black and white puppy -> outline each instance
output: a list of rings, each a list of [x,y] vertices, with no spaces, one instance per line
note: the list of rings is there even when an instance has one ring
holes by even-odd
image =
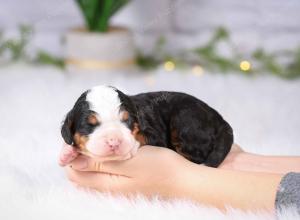
[[[61,130],[61,133],[66,143],[75,147],[80,153],[103,160],[123,160],[128,159],[135,155],[139,147],[145,145],[151,145],[165,147],[172,149],[191,161],[199,164],[203,164],[213,167],[217,167],[224,159],[230,150],[233,143],[233,131],[229,124],[224,120],[220,114],[203,102],[192,96],[183,93],[175,92],[154,92],[146,93],[130,96],[123,93],[114,87],[108,86],[96,86],[82,94],[66,117]]]

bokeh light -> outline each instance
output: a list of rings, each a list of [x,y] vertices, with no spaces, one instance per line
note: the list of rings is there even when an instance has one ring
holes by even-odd
[[[171,61],[166,61],[164,64],[164,69],[167,71],[173,71],[175,68],[175,63]]]
[[[251,63],[249,61],[243,60],[245,61],[241,61],[240,64],[240,69],[243,71],[249,71],[251,68]]]
[[[199,65],[195,65],[192,69],[192,73],[196,76],[198,76],[198,77],[203,75],[204,71],[203,67]]]

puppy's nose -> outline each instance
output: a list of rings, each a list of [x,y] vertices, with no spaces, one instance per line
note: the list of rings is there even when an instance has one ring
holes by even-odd
[[[113,150],[114,150],[118,149],[121,143],[121,139],[118,137],[111,136],[113,137],[108,137],[106,141],[109,147]]]

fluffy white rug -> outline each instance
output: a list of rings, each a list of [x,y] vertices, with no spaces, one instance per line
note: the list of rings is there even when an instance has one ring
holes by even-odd
[[[83,90],[98,84],[111,84],[124,88],[131,93],[154,90],[174,90],[188,92],[202,99],[221,112],[224,117],[232,124],[237,142],[246,150],[259,153],[300,155],[299,133],[300,127],[300,104],[299,100],[300,90],[300,81],[284,81],[276,78],[262,77],[255,79],[233,75],[226,76],[205,74],[201,77],[196,77],[188,73],[166,73],[162,70],[146,76],[138,73],[111,73],[107,74],[101,73],[95,76],[67,74],[51,68],[32,68],[20,64],[0,69],[0,98],[1,102],[0,113],[1,120],[0,133],[0,219],[121,219],[219,219],[275,219],[270,213],[245,213],[231,209],[226,215],[214,209],[203,206],[197,206],[187,201],[181,201],[163,202],[155,199],[148,201],[141,197],[131,200],[120,197],[116,198],[106,195],[77,191],[66,179],[61,168],[57,164],[57,159],[62,141],[60,135],[60,123],[67,110],[71,108],[75,100]],[[280,219],[300,219],[298,215],[292,210],[285,210]]]

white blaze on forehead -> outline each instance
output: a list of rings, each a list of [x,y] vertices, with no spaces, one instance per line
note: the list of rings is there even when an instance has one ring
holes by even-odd
[[[91,110],[96,112],[100,117],[102,121],[106,119],[114,119],[118,118],[121,102],[119,98],[118,94],[113,88],[106,86],[95,86],[97,87],[93,87],[87,95],[86,99],[89,103],[90,107]]]

